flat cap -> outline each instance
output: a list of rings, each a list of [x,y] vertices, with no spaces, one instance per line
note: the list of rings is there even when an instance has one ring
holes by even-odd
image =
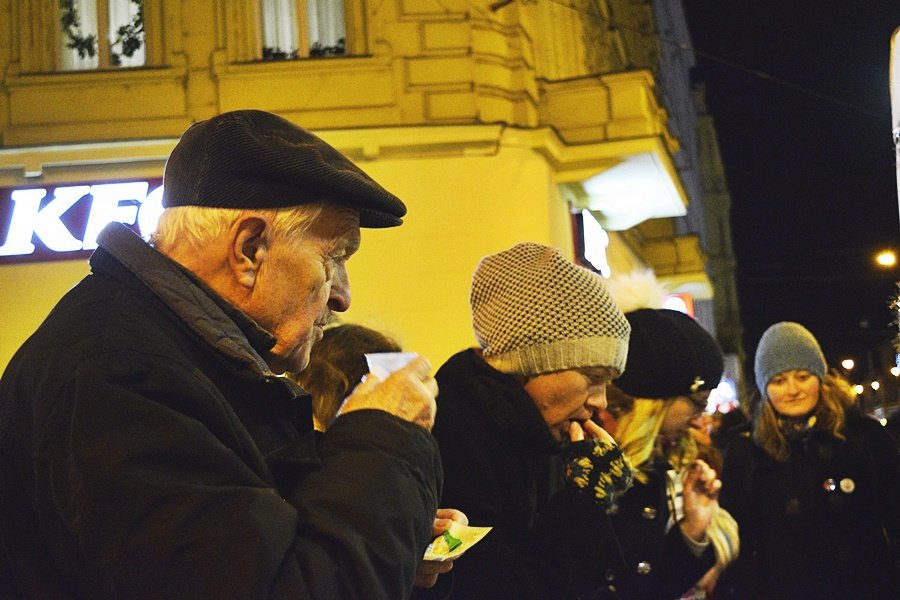
[[[163,207],[198,206],[243,209],[265,209],[284,208],[321,201],[335,203],[359,211],[361,226],[376,228],[400,225],[407,209],[400,200],[382,187],[340,152],[310,132],[274,114],[256,110],[240,110],[225,113],[194,124],[184,133],[167,160],[164,173]]]

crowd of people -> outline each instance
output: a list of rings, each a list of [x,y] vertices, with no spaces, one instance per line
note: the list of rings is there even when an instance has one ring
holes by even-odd
[[[277,115],[249,110],[225,113],[189,127],[166,162],[163,216],[149,243],[117,223],[99,235],[89,275],[68,293],[12,359],[0,381],[0,598],[109,598],[660,599],[899,598],[900,589],[900,452],[888,431],[858,409],[850,385],[829,369],[815,336],[799,323],[775,323],[760,340],[754,362],[755,394],[741,423],[711,423],[706,401],[723,376],[723,355],[714,338],[685,313],[653,306],[622,308],[601,276],[571,262],[557,248],[526,241],[484,257],[474,269],[469,301],[477,347],[463,349],[435,369],[421,355],[381,378],[370,371],[365,354],[404,350],[390,335],[355,324],[332,324],[351,302],[346,263],[360,247],[360,227],[398,227],[407,210],[402,202],[326,142]],[[492,528],[484,538],[448,560],[424,559],[426,547],[469,524]]]

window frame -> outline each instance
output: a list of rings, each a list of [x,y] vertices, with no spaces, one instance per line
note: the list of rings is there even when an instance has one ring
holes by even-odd
[[[63,53],[67,47],[66,34],[61,26],[63,13],[63,8],[57,0],[54,12],[56,25],[56,36],[54,70],[62,73],[104,70],[133,69],[139,69],[148,66],[150,60],[148,27],[147,26],[147,8],[148,0],[141,0],[142,20],[142,42],[144,54],[144,63],[140,65],[118,65],[113,63],[110,39],[112,32],[110,28],[110,2],[116,0],[93,0],[97,23],[96,48],[97,66],[88,68],[63,68]],[[135,0],[123,0],[130,4]]]
[[[287,59],[277,58],[266,59],[263,55],[264,44],[263,39],[263,25],[261,5],[260,0],[250,0],[255,2],[255,27],[257,43],[257,48],[251,60],[263,61],[313,59],[324,57],[310,55],[311,49],[308,10],[308,0],[292,0],[295,5],[297,44],[297,51],[296,56]],[[362,0],[343,0],[344,16],[344,53],[339,55],[327,55],[326,58],[342,58],[365,55],[367,46],[363,15],[364,7]]]

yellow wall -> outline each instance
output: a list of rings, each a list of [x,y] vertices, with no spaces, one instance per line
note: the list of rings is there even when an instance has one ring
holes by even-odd
[[[0,337],[0,373],[4,368],[14,353],[43,320],[58,300],[63,295],[88,272],[87,261],[80,260],[44,263],[12,265],[0,267],[0,306],[2,310],[3,333]]]
[[[391,332],[406,348],[425,354],[437,366],[456,351],[474,344],[467,298],[472,274],[480,258],[526,239],[559,246],[571,257],[572,247],[567,205],[557,195],[545,162],[532,151],[521,149],[506,149],[497,156],[385,161],[363,165],[374,177],[406,201],[410,212],[403,226],[392,230],[364,230],[362,250],[349,264],[354,304],[344,318]]]
[[[365,324],[391,333],[407,348],[427,355],[436,367],[456,351],[474,344],[468,306],[468,292],[471,275],[480,258],[526,239],[559,246],[571,259],[572,245],[567,206],[559,196],[545,161],[536,153],[526,148],[505,148],[493,156],[416,158],[362,162],[363,169],[407,202],[409,213],[402,227],[383,230],[364,230],[362,250],[349,262],[354,305],[341,319]],[[8,327],[0,341],[0,368],[4,367],[20,344],[34,331],[58,299],[88,271],[85,260],[0,267],[0,301]]]

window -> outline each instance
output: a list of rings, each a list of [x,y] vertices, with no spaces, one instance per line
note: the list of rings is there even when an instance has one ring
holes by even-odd
[[[144,27],[143,0],[59,0],[60,46],[60,69],[65,70],[83,70],[120,67],[139,67],[144,65],[146,60],[146,49]]]
[[[289,59],[301,57],[330,56],[341,56],[347,54],[345,42],[347,28],[343,0],[261,0],[260,7],[263,45],[262,56],[264,60]]]

